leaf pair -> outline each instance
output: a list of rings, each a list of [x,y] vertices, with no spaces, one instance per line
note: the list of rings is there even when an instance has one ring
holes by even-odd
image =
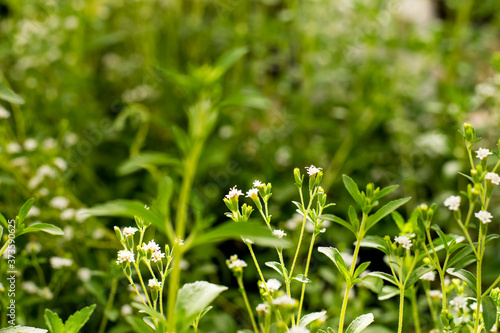
[[[49,330],[52,333],[78,333],[88,320],[94,311],[96,304],[88,306],[76,312],[67,319],[65,323],[63,323],[62,319],[55,313],[50,310],[46,308],[44,318]]]

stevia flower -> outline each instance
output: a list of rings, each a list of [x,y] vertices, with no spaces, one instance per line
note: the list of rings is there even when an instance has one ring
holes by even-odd
[[[465,309],[467,306],[467,299],[462,296],[457,296],[452,300],[450,301],[450,305],[455,307],[458,309]]]
[[[67,163],[64,159],[60,157],[56,157],[54,160],[54,164],[62,171],[65,171],[67,168]]]
[[[258,200],[258,196],[259,190],[257,188],[253,188],[246,192],[247,193],[246,197],[248,197],[252,199],[253,200]]]
[[[68,267],[72,265],[73,264],[73,260],[65,258],[57,257],[51,257],[50,259],[50,263],[53,269],[58,269],[65,267]]]
[[[475,217],[479,219],[483,224],[490,223],[493,216],[488,211],[482,210],[476,213],[475,212]]]
[[[74,217],[75,213],[75,210],[71,208],[66,208],[68,209],[63,210],[60,215],[60,219],[63,220],[70,220]]]
[[[158,262],[162,260],[162,258],[165,258],[165,253],[163,253],[160,251],[156,251],[154,252],[153,252],[151,260],[154,262]]]
[[[294,326],[287,332],[292,333],[310,333],[310,331],[306,328],[299,326]]]
[[[454,211],[458,211],[461,201],[461,197],[459,196],[449,196],[444,202],[444,204],[449,210]]]
[[[142,250],[144,250],[146,252],[155,253],[153,252],[159,251],[161,250],[158,244],[153,240],[152,240],[148,243],[143,243]]]
[[[240,259],[237,258],[239,257],[235,254],[234,256],[233,254],[227,262],[228,268],[232,269],[235,268],[241,268],[241,269],[248,266],[247,265],[246,262]]]
[[[36,149],[38,145],[37,141],[36,140],[32,138],[29,138],[25,140],[23,144],[26,151],[32,151]]]
[[[277,237],[281,239],[282,238],[287,235],[283,230],[275,229],[277,230],[273,230],[272,234]]]
[[[477,302],[473,302],[470,306],[471,310],[476,311],[477,311]],[[483,311],[482,304],[479,309],[480,313],[481,312]]]
[[[9,111],[7,111],[1,104],[0,106],[0,119],[6,119],[10,118],[11,115]]]
[[[407,236],[403,235],[404,236],[396,236],[394,240],[396,242],[406,249],[409,250],[413,244],[412,243],[411,239]]]
[[[138,229],[134,227],[125,227],[123,230],[123,236],[125,237],[129,237],[133,236]]]
[[[485,177],[485,180],[489,180],[492,184],[497,185],[499,185],[500,183],[500,177],[497,173],[489,172],[488,172]]]
[[[266,185],[258,180],[256,180],[253,182],[253,186],[257,188],[261,188],[265,186]]]
[[[20,144],[16,142],[9,142],[11,143],[7,144],[6,149],[7,153],[13,154],[18,153],[22,150],[22,148]]]
[[[183,241],[180,237],[177,237],[174,239],[174,243],[179,246],[183,246],[184,244],[184,239]]]
[[[269,279],[266,283],[267,287],[269,291],[269,292],[273,292],[278,290],[281,286],[281,284],[278,280],[274,279]]]
[[[441,299],[442,297],[442,292],[439,290],[430,290],[429,292],[429,296],[433,298]]]
[[[227,199],[237,198],[242,195],[243,195],[243,192],[240,190],[238,190],[236,185],[232,188],[231,188],[229,192],[226,196]]]
[[[135,262],[135,258],[134,253],[128,250],[121,250],[119,251],[118,252],[118,257],[116,262],[117,264],[126,263],[130,263]]]
[[[480,149],[476,151],[476,157],[482,160],[486,158],[490,155],[492,155],[492,151],[491,153],[490,150],[485,148],[478,148]]]
[[[282,307],[293,307],[297,305],[297,300],[294,299],[286,295],[284,295],[274,299],[272,302],[273,305],[276,305]]]
[[[430,281],[434,281],[436,276],[436,275],[435,271],[430,271],[432,272],[429,272],[425,274],[420,277],[421,280]]]
[[[313,165],[309,166],[311,167],[305,167],[309,176],[311,177],[322,171],[322,168],[316,167]]]
[[[257,313],[260,315],[264,315],[269,312],[268,306],[266,304],[262,303],[260,304],[258,304],[258,306],[256,308]]]
[[[161,283],[162,282],[160,282],[155,279],[150,279],[148,285],[151,289],[160,289]]]
[[[92,273],[90,269],[83,267],[85,268],[80,268],[77,273],[77,277],[78,276],[80,280],[85,282],[90,281]]]
[[[50,205],[54,208],[61,210],[62,210],[68,207],[69,203],[69,201],[67,198],[60,196],[59,196],[52,198],[52,200],[50,201]]]

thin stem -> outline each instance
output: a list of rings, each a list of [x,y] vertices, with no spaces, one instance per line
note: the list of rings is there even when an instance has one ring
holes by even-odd
[[[267,293],[271,296],[271,294],[268,289],[266,280],[265,280],[256,257],[252,248],[251,244],[247,243],[246,243],[249,249],[250,253],[255,265],[261,280]]]
[[[482,293],[481,294],[482,274],[482,265],[483,253],[482,249],[484,245],[483,242],[483,226],[480,222],[478,241],[479,242],[478,251],[479,255],[477,263],[477,271],[476,275],[477,281],[477,297],[476,301],[477,305],[476,314],[476,318],[474,328],[475,333],[480,333],[479,327],[480,323],[480,313]]]
[[[500,276],[499,276],[488,289],[484,292],[482,296],[483,296],[483,297],[488,295],[499,282],[500,284]]]
[[[431,315],[432,319],[433,319],[434,327],[437,327],[438,325],[438,321],[434,304],[430,295],[429,290],[428,291],[425,287],[424,291],[425,290],[426,297]]]
[[[104,333],[105,331],[106,326],[108,318],[106,314],[106,310],[111,310],[113,306],[114,298],[116,294],[118,283],[118,279],[114,277],[111,283],[111,288],[107,304],[106,303],[105,311],[103,312],[103,316],[98,333]]]
[[[257,333],[259,332],[254,316],[252,309],[248,300],[247,296],[242,279],[243,278],[239,277],[237,279],[239,287],[241,293],[246,307],[249,314],[254,331]]]
[[[304,277],[307,278],[313,249],[316,236],[316,235],[315,231],[312,236],[307,259]],[[306,284],[308,283],[303,283],[301,293],[301,297],[300,299],[298,313],[296,321],[298,323],[300,319],[301,315],[301,309],[302,309],[305,292]]]
[[[419,312],[417,302],[417,295],[416,291],[415,286],[411,286],[412,292],[411,304],[413,319],[414,321],[415,333],[421,333],[421,330],[419,316]]]
[[[398,333],[402,333],[403,321],[404,302],[404,287],[400,287],[400,297],[399,314],[398,329]]]

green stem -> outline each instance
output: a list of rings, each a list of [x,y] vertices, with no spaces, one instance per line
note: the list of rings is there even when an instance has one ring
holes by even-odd
[[[400,297],[399,314],[398,329],[398,333],[402,333],[403,322],[404,300],[404,287],[400,287]]]
[[[429,293],[429,290],[425,289],[426,298],[428,303],[429,308],[434,325],[435,328],[439,326],[439,325],[434,304],[431,297]]]
[[[100,333],[104,333],[108,319],[106,312],[107,311],[111,310],[113,306],[114,298],[116,294],[118,283],[118,279],[114,277],[111,283],[111,288],[107,304],[106,305],[105,310],[103,313],[103,317],[100,325],[99,332]]]
[[[483,225],[484,224],[480,223],[479,230],[478,243],[479,241],[478,251],[479,255],[477,263],[477,271],[476,275],[477,281],[477,297],[476,301],[477,305],[476,314],[476,318],[474,328],[475,333],[480,333],[480,313],[482,294],[482,263],[484,252],[484,245],[486,232],[483,233]]]
[[[417,295],[416,291],[415,286],[411,287],[412,294],[411,303],[413,319],[414,321],[415,333],[421,333],[421,330],[419,317],[419,313],[417,301]]]
[[[307,278],[313,249],[316,236],[316,235],[315,231],[312,236],[307,259],[304,277]],[[301,315],[301,309],[302,309],[305,292],[305,290],[307,283],[303,283],[302,285],[301,296],[300,300],[299,305],[298,313],[296,321],[298,323],[300,319]]]
[[[240,294],[241,292],[246,307],[249,314],[254,331],[254,332],[258,333],[259,332],[254,316],[252,309],[248,300],[247,296],[242,279],[243,278],[239,277],[237,279],[240,290]]]

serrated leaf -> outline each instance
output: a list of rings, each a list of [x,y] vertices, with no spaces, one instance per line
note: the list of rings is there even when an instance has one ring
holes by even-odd
[[[0,99],[7,101],[14,104],[24,104],[25,102],[23,98],[10,89],[5,86],[5,85],[0,83]]]
[[[369,314],[364,314],[356,318],[349,326],[346,331],[346,333],[360,333],[374,321],[374,317],[372,313],[367,313]]]
[[[34,198],[31,198],[24,203],[19,212],[18,217],[18,223],[20,224],[24,221],[34,202]]]
[[[381,208],[375,213],[367,218],[365,231],[367,231],[371,228],[382,219],[393,212],[394,211],[401,206],[408,202],[411,198],[412,197],[408,197],[396,200],[395,200],[388,203]]]
[[[28,233],[35,232],[39,232],[39,231],[51,234],[60,236],[64,234],[63,230],[56,226],[51,224],[45,223],[37,223],[23,229],[18,234],[18,236],[21,235]]]
[[[475,276],[471,273],[470,272],[463,269],[458,270],[456,271],[452,268],[450,268],[445,271],[449,274],[459,278],[465,282],[466,282],[470,289],[473,291],[474,295],[477,295],[477,280]]]
[[[344,174],[342,177],[344,185],[351,196],[355,201],[361,209],[363,209],[365,204],[364,200],[361,194],[357,185],[352,178]]]
[[[497,320],[497,307],[495,302],[491,296],[486,296],[482,297],[482,302],[483,312],[484,324],[486,331],[489,332],[495,324]]]
[[[397,212],[395,211],[391,213],[391,215],[396,224],[398,228],[401,232],[404,232],[405,226],[405,221],[403,217]]]
[[[118,175],[124,176],[135,172],[141,169],[146,169],[151,166],[180,166],[179,158],[171,157],[164,153],[152,152],[140,152],[142,153],[133,156],[129,159],[124,161],[118,166],[117,171]]]
[[[68,318],[66,322],[65,323],[65,333],[78,333],[82,327],[86,324],[92,314],[93,313],[96,306],[94,303],[93,305],[89,306],[86,307],[76,312]]]
[[[44,317],[45,321],[46,324],[51,333],[65,333],[65,327],[62,320],[57,314],[53,312],[49,309],[45,309]],[[1,329],[0,332],[2,332]]]
[[[326,315],[326,311],[320,311],[322,312],[317,312],[311,313],[306,315],[301,318],[298,325],[301,327],[305,327],[312,322],[321,318],[325,316]]]
[[[320,247],[319,246],[318,251],[324,254],[329,258],[330,258],[340,272],[344,278],[345,281],[349,281],[350,277],[350,275],[346,265],[341,255],[337,249],[333,247]]]

